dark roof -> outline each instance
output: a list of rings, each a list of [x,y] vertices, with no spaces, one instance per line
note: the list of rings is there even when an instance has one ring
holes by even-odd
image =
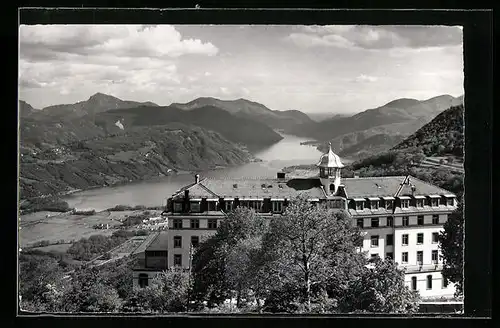
[[[264,178],[254,179],[215,179],[207,178],[202,180],[197,184],[191,184],[181,189],[173,198],[184,198],[183,190],[189,190],[189,198],[214,198],[237,197],[241,199],[248,198],[284,198],[291,199],[297,196],[302,195],[308,198],[318,198],[323,199],[327,198],[321,186],[319,178],[303,178],[281,179]],[[406,196],[453,195],[448,191],[418,179],[411,176],[391,176],[385,177],[342,178],[341,182],[345,187],[347,198],[390,197]],[[414,186],[414,194],[412,188]]]
[[[168,248],[168,240],[167,238],[168,232],[164,231],[166,232],[159,232],[157,235],[151,242],[146,249],[146,251],[161,251],[165,250],[165,252]]]
[[[299,195],[303,195],[309,198],[324,198],[325,195],[321,187],[321,182],[317,179],[292,179],[288,180],[274,179],[266,178],[268,179],[205,179],[194,185],[188,188],[190,198],[230,197],[249,198],[285,198],[290,199]],[[183,194],[178,193],[176,197],[183,197]]]
[[[345,187],[348,198],[359,198],[374,197],[395,196],[401,188],[401,190],[398,196],[411,195],[411,185],[415,185],[415,191],[414,195],[422,195],[424,196],[434,194],[440,195],[449,194],[453,194],[448,191],[413,177],[409,175],[410,185],[405,185],[401,186],[407,177],[405,176],[391,176],[389,177],[373,177],[351,178],[344,178],[341,180]]]
[[[157,232],[155,233],[150,233],[145,239],[141,245],[134,250],[132,254],[136,254],[143,253],[149,246],[158,235],[159,233]]]
[[[406,213],[416,214],[414,213],[428,214],[430,213],[437,214],[441,212],[448,213],[454,210],[455,206],[440,205],[436,207],[425,206],[421,207],[410,206],[406,209],[402,209],[397,207],[393,210],[387,210],[381,206],[379,209],[371,209],[366,207],[362,210],[350,209],[348,210],[351,215],[357,217],[364,217],[385,216],[400,215]]]

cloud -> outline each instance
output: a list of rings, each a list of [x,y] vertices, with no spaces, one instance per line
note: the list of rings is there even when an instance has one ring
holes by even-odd
[[[214,55],[218,54],[218,48],[209,42],[203,42],[198,39],[182,39],[181,35],[173,26],[167,25],[150,26],[132,25],[20,25],[20,40],[21,58],[32,59],[62,58],[66,54],[95,55],[110,53],[120,57],[176,57],[188,54],[209,55]]]
[[[184,39],[174,26],[162,25],[154,26],[122,25],[21,25],[20,30],[20,49],[19,84],[22,89],[50,88],[57,93],[65,95],[86,86],[93,90],[121,90],[121,93],[139,91],[151,93],[162,90],[166,86],[179,84],[183,78],[179,73],[175,62],[182,56],[215,56],[219,50],[211,43],[196,39]],[[192,73],[184,78],[191,81],[196,78]]]
[[[204,76],[206,76],[207,77],[213,75],[209,72],[207,70],[204,74]]]
[[[230,93],[228,88],[226,87],[220,87],[220,89],[221,93],[226,94],[226,95]]]
[[[437,47],[456,46],[462,44],[462,31],[461,27],[455,26],[364,26],[347,25],[327,26],[316,26],[304,26],[301,33],[292,33],[286,38],[299,46],[306,47],[327,46],[345,48],[352,48],[378,50],[382,49],[401,48],[416,48]]]
[[[356,82],[375,82],[379,79],[376,77],[363,74],[362,74],[358,76],[353,80]]]
[[[309,47],[326,46],[326,47],[330,46],[344,48],[350,48],[354,46],[354,44],[343,37],[338,35],[332,35],[320,36],[313,34],[296,33],[292,33],[286,38],[290,41],[299,46],[309,48]]]

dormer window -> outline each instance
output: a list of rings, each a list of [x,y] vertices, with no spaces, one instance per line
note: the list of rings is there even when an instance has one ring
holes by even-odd
[[[388,197],[383,197],[384,202],[384,206],[386,210],[392,210],[394,207],[394,197],[392,197],[386,196]]]
[[[421,208],[424,206],[424,199],[418,198],[416,200],[416,207]]]
[[[370,200],[370,207],[372,210],[380,208],[379,207],[379,201],[377,200]]]
[[[447,206],[453,206],[454,204],[454,199],[450,197],[451,198],[447,198]]]
[[[432,198],[431,201],[431,206],[434,207],[438,207],[439,205],[439,199],[437,198]]]
[[[182,212],[182,203],[178,202],[175,202],[174,205],[174,212],[178,212],[176,213]]]
[[[273,200],[272,205],[273,212],[277,213],[281,213],[283,209],[283,202],[281,201],[274,201]]]
[[[356,203],[356,210],[364,210],[364,200],[357,200]]]
[[[208,209],[208,211],[216,211],[217,206],[217,202],[215,201],[207,201]]]
[[[195,212],[196,213],[200,212],[201,210],[200,202],[190,202],[190,208],[191,212]]]
[[[407,199],[401,199],[401,208],[409,208],[409,201],[411,200]]]

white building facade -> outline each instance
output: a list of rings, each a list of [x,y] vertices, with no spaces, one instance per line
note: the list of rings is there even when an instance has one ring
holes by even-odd
[[[191,264],[192,247],[196,247],[199,242],[215,233],[227,213],[239,205],[252,208],[262,216],[269,218],[280,215],[290,200],[299,195],[305,196],[313,203],[326,203],[331,208],[344,209],[351,215],[353,225],[359,226],[365,234],[361,251],[366,251],[368,257],[392,258],[400,268],[405,268],[405,283],[411,290],[418,290],[422,298],[453,297],[455,290],[453,284],[445,282],[441,274],[442,260],[437,237],[448,217],[456,208],[456,196],[449,192],[431,184],[409,176],[354,178],[341,178],[340,171],[343,166],[338,156],[333,153],[330,146],[329,151],[321,157],[317,165],[319,169],[319,176],[308,178],[286,178],[284,173],[278,173],[277,179],[242,179],[224,180],[200,179],[197,174],[193,184],[184,187],[168,199],[166,209],[162,215],[168,217],[168,233],[165,234],[166,258],[167,267],[189,268]],[[151,274],[152,270],[141,272]]]

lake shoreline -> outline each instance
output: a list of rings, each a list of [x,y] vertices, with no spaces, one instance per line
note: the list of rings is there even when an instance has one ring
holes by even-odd
[[[183,187],[194,182],[194,175],[199,174],[201,178],[215,179],[266,178],[276,178],[276,172],[283,172],[284,168],[295,165],[310,164],[316,163],[322,154],[314,147],[300,144],[308,139],[285,134],[283,139],[275,144],[253,152],[249,152],[250,156],[242,163],[227,165],[221,165],[192,170],[175,169],[167,174],[156,176],[149,176],[132,180],[125,179],[104,185],[98,185],[86,188],[67,190],[50,197],[51,199],[34,201],[31,205],[29,201],[23,208],[35,208],[40,211],[49,209],[51,204],[65,202],[68,208],[91,208],[97,211],[104,210],[119,205],[135,206],[141,204],[147,207],[164,206],[166,199]],[[58,198],[58,202],[53,198]]]

